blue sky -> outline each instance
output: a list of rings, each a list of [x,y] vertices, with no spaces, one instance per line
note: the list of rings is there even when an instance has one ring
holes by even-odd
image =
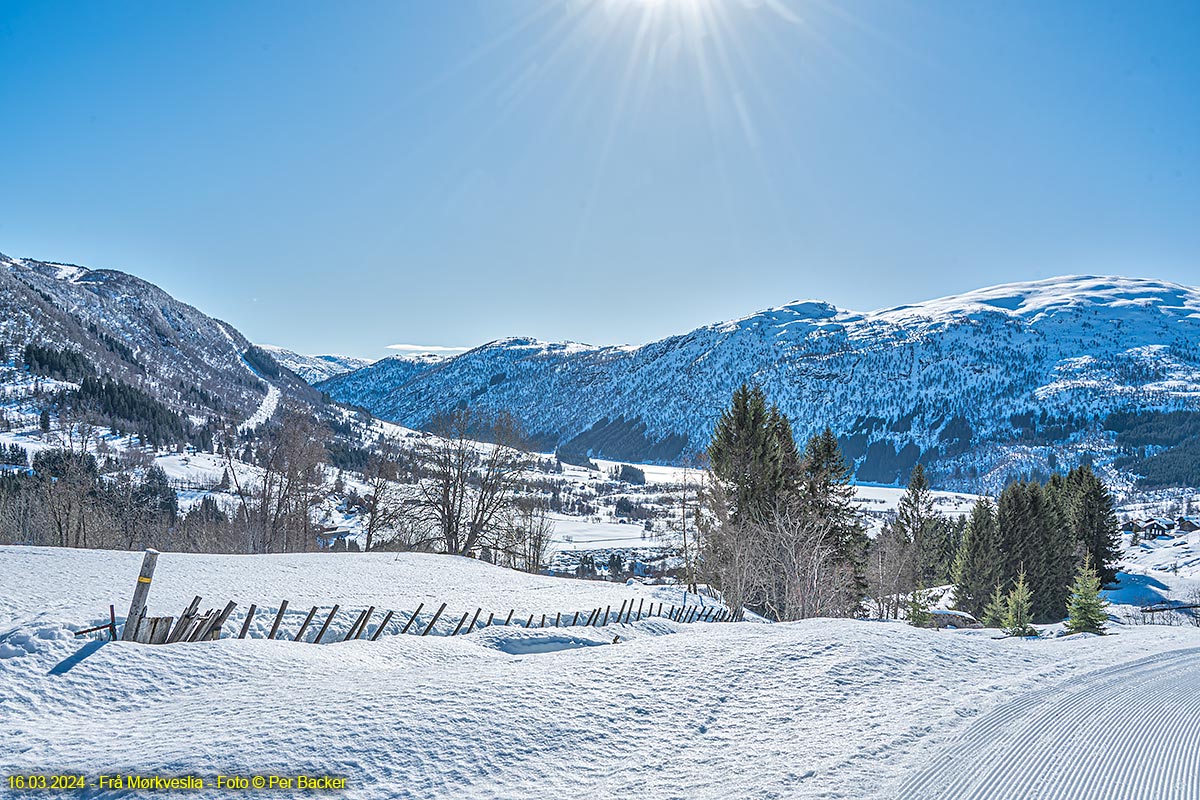
[[[240,329],[251,339],[304,351],[386,356],[388,344],[473,345],[511,334],[603,343],[639,343],[807,296],[864,311],[998,283],[1069,273],[1127,274],[1200,284],[1200,2],[810,2],[803,0],[512,0],[321,3],[20,3],[0,2],[0,253],[131,271]]]

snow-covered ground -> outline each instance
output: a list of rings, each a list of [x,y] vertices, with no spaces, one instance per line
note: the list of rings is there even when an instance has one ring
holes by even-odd
[[[1200,647],[1200,628],[1121,626],[1117,636],[998,641],[990,631],[935,631],[882,622],[816,620],[799,623],[678,625],[660,619],[596,630],[496,628],[455,638],[402,636],[318,646],[262,638],[164,646],[74,641],[67,629],[104,617],[108,603],[127,605],[141,554],[0,547],[0,698],[0,774],[71,770],[93,775],[135,771],[162,774],[336,774],[349,778],[348,798],[484,798],[567,797],[715,798],[744,797],[894,798],[907,778],[936,763],[957,739],[1008,701],[1141,659]],[[150,597],[154,613],[176,613],[196,593],[215,606],[227,598],[268,605],[283,596],[298,605],[339,603],[352,611],[369,604],[408,609],[421,600],[450,602],[450,609],[487,608],[537,611],[586,607],[673,590],[534,577],[455,557],[370,555],[204,556],[162,554]],[[1092,797],[1197,797],[1193,793],[1159,794],[1097,787]],[[1133,752],[1146,743],[1117,727],[1107,739]],[[1070,759],[1061,746],[1042,757]]]
[[[1025,693],[973,722],[962,737],[905,784],[898,796],[903,800],[1008,800],[1012,798],[1055,798],[1059,800],[1093,800],[1097,798],[1134,798],[1184,800],[1200,797],[1200,763],[1195,745],[1200,736],[1200,649],[1190,648],[1155,654],[1118,667],[1108,667],[1068,682]]]

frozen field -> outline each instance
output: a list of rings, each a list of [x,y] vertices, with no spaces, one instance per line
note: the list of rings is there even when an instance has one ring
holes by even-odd
[[[312,645],[257,639],[163,646],[74,641],[66,626],[90,623],[109,602],[127,605],[140,554],[0,547],[0,750],[0,770],[152,771],[160,774],[313,773],[348,776],[347,798],[484,798],[568,797],[715,798],[744,797],[895,798],[905,780],[957,752],[954,744],[1014,698],[1044,696],[1084,676],[1110,675],[1106,702],[1060,707],[1136,754],[1138,730],[1120,725],[1122,673],[1137,681],[1131,662],[1160,655],[1184,664],[1186,651],[1200,646],[1200,629],[1122,626],[1118,636],[996,641],[988,631],[921,631],[901,624],[822,620],[788,624],[679,625],[659,620],[595,630],[494,629],[456,638],[382,636],[380,640]],[[649,592],[629,587],[527,576],[459,558],[362,555],[222,557],[163,554],[151,593],[152,611],[175,614],[196,592],[213,601],[265,602],[285,595],[295,603],[388,604],[407,609],[423,597],[463,609],[477,604],[535,610],[594,606]],[[1030,747],[1069,762],[1073,748],[1060,742]],[[1148,784],[1121,795],[1098,790],[1096,797],[1196,797],[1154,794]],[[1034,703],[1030,712],[1051,719],[1047,705]],[[1178,683],[1147,682],[1174,692]],[[1144,717],[1137,702],[1128,715]]]

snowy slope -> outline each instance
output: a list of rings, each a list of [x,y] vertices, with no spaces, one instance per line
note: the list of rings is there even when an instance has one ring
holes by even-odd
[[[298,375],[308,383],[314,384],[367,366],[374,362],[367,359],[338,355],[303,355],[287,349],[272,345],[258,345],[263,349],[270,353],[280,365],[285,367]]]
[[[973,727],[971,722],[1013,698],[1146,657],[1200,646],[1200,629],[1124,627],[1119,636],[995,641],[989,632],[916,630],[901,624],[822,620],[788,624],[678,625],[658,620],[596,632],[496,629],[457,638],[408,636],[319,646],[255,639],[153,647],[71,641],[62,624],[86,622],[98,600],[126,601],[137,554],[0,548],[0,574],[19,576],[0,589],[0,742],[0,773],[76,769],[91,775],[136,771],[163,774],[332,774],[350,777],[347,798],[730,798],[809,797],[871,799],[895,798],[902,783]],[[496,569],[458,559],[392,564],[387,557],[218,557],[165,554],[150,597],[184,603],[192,591],[256,590],[258,594],[356,606],[390,586],[400,606],[425,592],[463,606],[485,596],[524,607],[607,602],[621,587],[518,576],[498,585]],[[1094,797],[1161,797],[1146,786],[1098,786]]]
[[[965,487],[993,488],[1011,471],[1046,470],[1052,452],[1062,467],[1074,465],[1088,452],[1111,456],[1112,442],[1096,426],[1112,410],[1200,408],[1200,290],[1163,282],[1127,278],[1067,277],[996,287],[919,304],[865,313],[846,311],[818,301],[800,301],[638,347],[593,347],[516,338],[497,341],[445,361],[435,369],[390,375],[383,362],[321,385],[337,399],[365,406],[375,414],[415,428],[426,425],[435,413],[460,403],[513,413],[547,445],[618,460],[671,462],[705,447],[715,420],[735,387],[744,381],[760,384],[791,418],[801,437],[830,424],[840,434],[861,480],[886,483],[902,480],[918,458],[935,464],[935,479]]]

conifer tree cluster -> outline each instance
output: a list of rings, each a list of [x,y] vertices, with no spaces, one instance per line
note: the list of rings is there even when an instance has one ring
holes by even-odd
[[[776,619],[858,613],[865,592],[864,557],[867,536],[858,520],[848,466],[833,432],[827,428],[809,439],[802,453],[797,446],[789,419],[774,405],[769,405],[761,388],[741,385],[717,424],[709,450],[709,487],[704,500],[714,524],[705,539],[704,566],[734,606],[744,605]]]
[[[29,453],[27,449],[17,444],[13,444],[5,446],[0,446],[0,463],[25,467],[29,465]]]
[[[31,373],[68,381],[76,381],[95,373],[94,367],[82,353],[73,350],[56,348],[30,343],[25,345],[22,355],[25,365]]]
[[[995,504],[983,498],[974,506],[953,566],[957,605],[960,609],[995,621],[992,606],[997,592],[1006,596],[1022,573],[1030,596],[1032,619],[1046,622],[1064,618],[1073,579],[1082,563],[1094,564],[1101,583],[1115,581],[1119,533],[1111,495],[1089,467],[1078,467],[1065,476],[1055,475],[1045,485],[1031,481],[1018,481],[1006,487]]]

